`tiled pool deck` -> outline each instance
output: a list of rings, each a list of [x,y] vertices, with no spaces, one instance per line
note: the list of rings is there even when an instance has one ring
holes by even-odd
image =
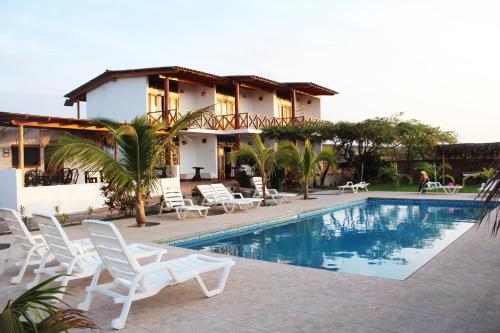
[[[154,297],[133,303],[125,329],[120,332],[382,332],[500,332],[500,257],[499,240],[491,239],[487,230],[472,228],[405,281],[385,279],[237,258],[224,294],[205,300],[194,282],[190,282],[167,288]],[[159,226],[141,229],[127,227],[133,220],[115,221],[127,242],[155,242],[182,238],[196,234],[210,232],[283,217],[307,211],[364,199],[368,197],[444,199],[474,199],[472,194],[447,195],[433,194],[422,196],[410,193],[375,192],[338,195],[333,192],[322,192],[312,196],[318,199],[306,201],[300,200],[274,207],[265,207],[240,213],[210,216],[204,219],[195,218],[179,221],[171,214],[152,216],[148,220],[162,222]],[[120,305],[114,305],[109,298],[97,295],[90,310],[103,331],[111,331],[110,321],[119,315]],[[10,265],[5,274],[0,277],[0,307],[8,299],[22,292],[24,286],[10,285],[8,281],[14,272]],[[74,295],[65,299],[71,304],[77,304],[84,296],[84,287],[90,283],[90,278],[76,282],[71,282],[69,290]],[[81,225],[65,229],[71,239],[86,237]],[[168,246],[168,258],[177,257],[193,251]],[[10,236],[1,236],[0,243],[10,242]],[[34,276],[29,272],[23,282],[30,282]],[[216,279],[209,275],[208,280],[213,283]]]

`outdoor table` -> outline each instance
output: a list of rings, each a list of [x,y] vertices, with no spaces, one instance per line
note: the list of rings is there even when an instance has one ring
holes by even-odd
[[[201,176],[200,171],[202,169],[204,169],[204,167],[193,167],[194,170],[195,168],[195,174],[193,178],[192,177],[192,181],[199,181],[201,180]]]

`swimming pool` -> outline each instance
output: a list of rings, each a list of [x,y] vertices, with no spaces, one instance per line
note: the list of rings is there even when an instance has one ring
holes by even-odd
[[[335,271],[346,272],[401,280],[405,279],[473,226],[473,222],[480,208],[480,203],[468,201],[422,200],[368,199],[349,204],[307,213],[278,221],[271,221],[252,226],[225,231],[173,242],[166,244],[248,258]]]

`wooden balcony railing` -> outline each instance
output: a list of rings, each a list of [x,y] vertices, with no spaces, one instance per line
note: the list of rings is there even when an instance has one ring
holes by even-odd
[[[299,124],[303,124],[309,122],[320,121],[317,119],[303,116],[286,118],[282,118],[250,113],[239,113],[239,129],[262,129],[271,126],[286,126]],[[221,115],[217,115],[214,113],[206,113],[197,119],[190,128],[197,129],[224,130],[232,130],[237,128],[236,123],[236,114]],[[150,124],[154,125],[163,121],[164,114],[163,111],[157,111],[153,112],[148,112],[148,119]],[[176,109],[171,109],[165,115],[165,121],[169,126],[179,119],[181,115]]]

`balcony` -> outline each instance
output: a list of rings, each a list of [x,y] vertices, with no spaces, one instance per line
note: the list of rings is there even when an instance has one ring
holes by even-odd
[[[217,115],[213,113],[206,113],[198,118],[190,128],[195,129],[224,130],[232,130],[236,129],[237,119],[239,124],[239,129],[252,129],[259,130],[271,126],[286,126],[299,124],[303,124],[309,122],[317,122],[321,120],[303,116],[286,118],[281,118],[251,113],[240,113],[237,118],[235,114],[221,115]],[[181,113],[175,109],[171,109],[165,115],[166,121],[168,126],[170,126],[181,117]],[[148,112],[148,118],[151,125],[155,125],[161,123],[163,118],[163,111]]]

